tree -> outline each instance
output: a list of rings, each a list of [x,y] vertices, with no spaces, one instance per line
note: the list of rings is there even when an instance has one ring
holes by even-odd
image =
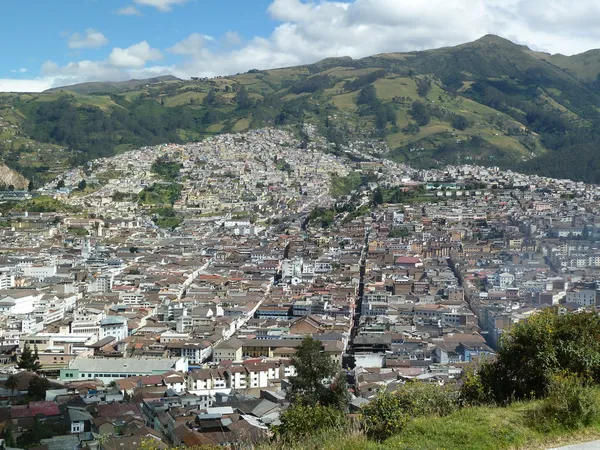
[[[12,427],[9,421],[6,425],[4,432],[4,440],[5,448],[13,448],[16,446],[16,442],[13,434]]]
[[[56,189],[61,189],[65,187],[65,183],[63,179],[60,179],[57,184]]]
[[[418,95],[422,97],[426,97],[430,91],[431,89],[431,82],[432,81],[427,78],[417,78],[416,81]]]
[[[290,378],[290,395],[293,401],[300,401],[307,405],[312,406],[318,404],[329,406],[345,407],[348,400],[347,386],[345,377],[339,373],[335,363],[329,356],[322,351],[322,343],[307,335],[303,341],[297,352],[292,358],[292,365],[296,368],[297,375]]]
[[[419,126],[423,126],[427,125],[430,121],[430,113],[427,107],[422,103],[418,101],[412,102],[410,114]]]
[[[30,192],[34,190],[34,184],[32,180],[29,180],[28,187],[28,191]]]
[[[378,99],[375,87],[371,84],[368,84],[359,91],[356,102],[359,105],[373,105],[377,103]]]
[[[139,250],[138,247],[133,246],[129,248],[130,253],[135,254],[133,253],[138,253]]]
[[[384,202],[383,196],[381,188],[378,187],[374,192],[373,197],[373,204],[376,206],[383,204]]]
[[[22,351],[20,359],[17,363],[17,367],[32,372],[36,372],[40,370],[42,366],[39,361],[37,346],[35,346],[35,352],[31,352],[31,347],[26,343]]]
[[[468,127],[469,123],[467,119],[464,116],[460,115],[455,115],[452,120],[452,125],[455,129],[463,131],[464,130]]]
[[[214,88],[211,88],[205,97],[204,96],[203,103],[205,105],[212,105],[215,103],[216,99],[216,92]]]
[[[8,186],[8,191],[13,191],[15,190],[15,186],[11,184],[11,185]]]
[[[11,396],[14,395],[14,392],[18,385],[18,383],[17,379],[14,375],[10,375],[7,379],[5,383],[5,387],[11,391]]]
[[[476,376],[481,380],[471,380],[471,384],[482,383],[475,391],[490,396],[496,403],[505,403],[516,399],[544,397],[554,376],[562,372],[566,372],[589,379],[596,383],[600,383],[600,318],[595,312],[561,313],[555,308],[548,308],[525,321],[516,323],[503,336],[495,361],[483,363]],[[469,393],[463,390],[462,394],[466,402],[470,402]]]
[[[240,90],[238,92],[235,97],[235,100],[237,104],[239,109],[247,109],[251,107],[252,106],[252,102],[250,97],[245,87],[246,86],[242,86]]]
[[[80,191],[84,191],[86,188],[87,187],[87,183],[85,179],[82,179],[78,184],[78,190]]]
[[[47,378],[36,376],[31,379],[28,387],[28,391],[27,395],[32,398],[40,400],[45,399],[46,395],[46,391],[50,388],[50,382]]]

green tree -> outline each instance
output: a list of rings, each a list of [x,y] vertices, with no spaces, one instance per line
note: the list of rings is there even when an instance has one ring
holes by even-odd
[[[65,183],[63,179],[60,179],[57,184],[56,189],[61,189],[65,187]]]
[[[464,130],[469,126],[469,122],[468,121],[464,116],[460,115],[454,115],[452,119],[452,125],[455,129],[460,130]]]
[[[17,379],[14,375],[10,375],[7,379],[5,383],[5,387],[11,391],[11,396],[13,396],[14,392],[18,385],[18,383]]]
[[[379,187],[375,189],[373,196],[373,204],[376,206],[380,205],[384,203],[383,194],[381,188],[380,189]]]
[[[37,346],[35,346],[35,350],[36,351],[32,352],[31,347],[26,343],[21,353],[20,359],[17,363],[17,367],[32,372],[36,372],[40,370],[42,366],[39,361]]]
[[[412,102],[410,114],[416,122],[418,126],[424,126],[430,123],[430,113],[427,107],[423,103],[419,101]]]
[[[34,190],[34,184],[32,180],[29,180],[28,187],[28,191],[30,192]]]
[[[84,191],[86,188],[87,187],[87,183],[85,179],[82,179],[78,184],[78,190],[80,191]]]
[[[368,84],[361,89],[357,97],[356,102],[359,105],[375,105],[378,101],[377,93],[375,88],[372,84]]]
[[[252,105],[252,101],[245,87],[246,86],[242,86],[235,96],[235,101],[237,104],[239,109],[247,109],[251,107]]]
[[[5,448],[12,448],[16,447],[16,442],[13,434],[12,427],[9,421],[6,425],[4,432],[4,444]]]
[[[216,92],[214,88],[211,88],[208,92],[206,96],[204,97],[203,102],[204,105],[212,105],[215,103],[216,99]]]
[[[516,323],[502,337],[501,344],[494,361],[484,363],[477,373],[482,386],[476,392],[488,393],[496,403],[504,403],[516,399],[544,397],[554,376],[565,371],[600,384],[600,318],[595,312],[559,313],[558,308],[548,308],[524,321]],[[468,393],[462,392],[466,401],[470,400]]]
[[[300,401],[309,406],[318,404],[329,406],[346,407],[348,400],[347,386],[345,376],[340,374],[336,363],[326,354],[322,350],[322,343],[307,335],[303,341],[297,352],[292,358],[292,364],[295,368],[297,373],[295,377],[290,377],[290,395],[293,401]]]
[[[28,391],[27,395],[32,398],[39,400],[45,399],[46,393],[50,386],[50,382],[47,378],[36,376],[31,379],[28,387]]]

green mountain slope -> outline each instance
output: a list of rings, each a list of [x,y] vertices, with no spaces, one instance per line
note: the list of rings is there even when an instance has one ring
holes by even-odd
[[[458,46],[418,52],[381,54],[357,60],[347,57],[326,59],[310,65],[270,70],[253,70],[241,75],[211,79],[180,80],[172,77],[114,83],[89,83],[56,89],[40,94],[0,94],[0,157],[28,177],[48,178],[64,167],[136,147],[167,142],[185,142],[224,132],[237,132],[265,126],[296,126],[304,122],[314,123],[334,145],[331,151],[342,151],[346,142],[369,139],[386,140],[391,150],[388,157],[422,166],[443,163],[469,162],[491,164],[596,182],[600,180],[600,164],[595,156],[596,143],[600,143],[600,83],[595,82],[600,66],[594,59],[594,51],[572,57],[546,55],[489,34],[476,41]],[[575,157],[587,166],[585,171],[577,170],[573,164],[565,165],[565,159]]]
[[[74,85],[48,89],[47,93],[58,91],[67,91],[79,94],[89,95],[92,94],[103,94],[119,92],[124,92],[139,89],[151,85],[165,82],[180,81],[180,79],[171,75],[163,76],[146,79],[135,79],[118,82],[92,82],[82,83]]]

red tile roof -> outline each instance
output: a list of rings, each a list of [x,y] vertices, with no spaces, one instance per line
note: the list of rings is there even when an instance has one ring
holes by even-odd
[[[11,418],[34,417],[39,414],[46,416],[58,416],[61,414],[57,404],[54,402],[39,401],[37,402],[31,402],[27,405],[19,405],[11,407]]]

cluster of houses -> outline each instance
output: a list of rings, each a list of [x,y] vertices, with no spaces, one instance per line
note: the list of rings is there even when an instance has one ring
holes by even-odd
[[[0,228],[0,414],[16,442],[22,442],[35,423],[53,431],[41,443],[48,448],[87,448],[102,450],[135,448],[148,438],[161,448],[170,445],[227,445],[264,440],[289,404],[285,391],[296,372],[292,361],[306,336],[312,336],[346,374],[351,385],[349,412],[357,412],[381,389],[395,389],[410,381],[456,383],[466,366],[494,356],[503,333],[512,325],[551,305],[567,310],[596,307],[600,260],[598,203],[600,191],[594,186],[466,165],[421,171],[366,155],[353,163],[317,149],[312,141],[304,148],[286,131],[262,130],[236,135],[222,135],[197,144],[157,146],[105,159],[66,173],[63,187],[48,186],[45,191],[82,212],[11,212]],[[184,220],[176,229],[160,229],[152,220],[151,207],[135,200],[140,190],[161,182],[151,167],[159,156],[182,165],[177,180],[183,193],[171,206]],[[377,186],[420,192],[410,202],[372,206],[370,200]],[[307,220],[308,212],[351,201],[365,214],[338,213],[329,225]],[[26,348],[35,351],[41,367],[37,375],[14,368]],[[352,173],[366,182],[334,197],[332,183]],[[31,399],[30,384],[39,376],[51,382],[43,398]],[[94,189],[73,190],[83,178]]]

